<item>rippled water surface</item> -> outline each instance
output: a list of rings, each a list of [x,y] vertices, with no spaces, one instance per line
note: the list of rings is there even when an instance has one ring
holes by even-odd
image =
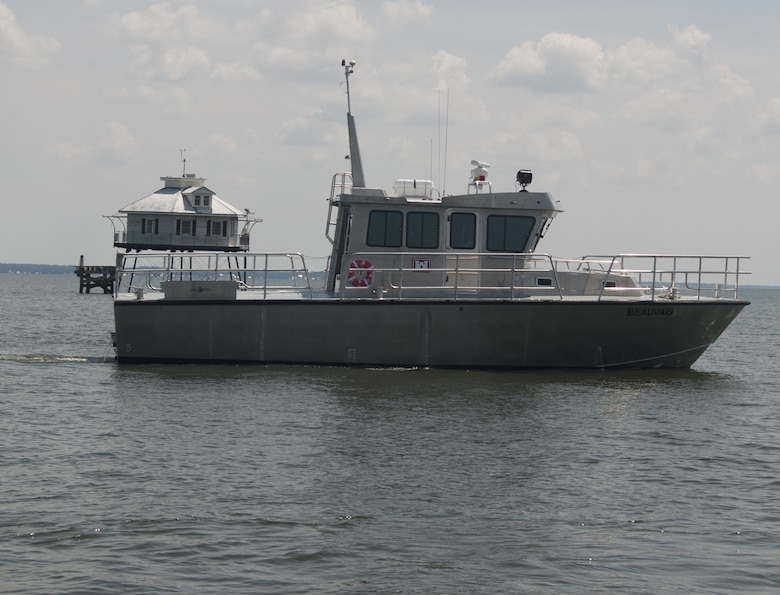
[[[76,276],[0,274],[0,376],[0,583],[4,593],[556,593],[564,592],[699,593],[777,592],[780,588],[780,377],[778,366],[780,289],[747,289],[742,296],[754,301],[691,371],[605,372],[496,372],[260,366],[117,366],[110,357],[111,303],[107,295],[78,295]]]

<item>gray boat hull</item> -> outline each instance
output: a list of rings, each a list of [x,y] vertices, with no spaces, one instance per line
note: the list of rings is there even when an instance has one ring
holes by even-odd
[[[392,300],[360,301],[319,300],[217,301],[115,301],[116,345],[118,362],[227,362],[379,366],[491,368],[689,368],[749,302],[743,301],[522,301],[396,301]]]

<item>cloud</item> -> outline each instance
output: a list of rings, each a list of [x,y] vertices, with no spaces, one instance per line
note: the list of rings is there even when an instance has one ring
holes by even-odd
[[[180,41],[199,36],[210,36],[210,27],[216,26],[211,19],[200,17],[197,6],[193,5],[183,5],[175,10],[167,3],[153,5],[143,11],[135,11],[123,15],[120,20],[121,27],[133,37],[147,42],[166,43],[173,41]]]
[[[141,78],[162,79],[174,81],[181,80],[196,72],[208,72],[211,62],[208,54],[201,48],[192,46],[186,47],[172,47],[159,52],[145,45],[133,47],[131,53],[130,71]]]
[[[705,49],[712,37],[692,24],[684,29],[671,25],[667,28],[672,37],[671,44],[658,45],[637,37],[614,48],[604,48],[592,38],[557,32],[548,33],[537,42],[526,42],[509,50],[504,58],[490,71],[489,78],[499,84],[522,85],[543,91],[571,92],[590,90],[601,87],[610,82],[629,84],[674,80],[702,72],[705,61]],[[732,77],[732,91],[740,93],[745,91],[744,85],[738,90],[738,81]]]
[[[104,126],[102,134],[94,145],[80,145],[71,141],[66,141],[55,143],[46,148],[46,152],[68,162],[86,162],[98,160],[120,161],[133,156],[137,154],[139,144],[126,125],[115,121],[109,121]]]
[[[437,89],[441,90],[453,87],[464,87],[469,83],[469,79],[466,73],[467,64],[465,59],[442,50],[440,50],[432,57],[432,70],[438,81]]]
[[[355,7],[349,2],[340,1],[331,3],[310,2],[306,10],[294,12],[288,20],[286,26],[291,38],[310,42],[318,40],[332,44],[335,36],[341,41],[361,41],[369,39],[375,35],[375,31],[365,19],[361,18]]]
[[[565,33],[552,32],[547,34],[537,43],[525,42],[520,46],[511,49],[506,56],[489,74],[489,78],[498,83],[509,84],[522,84],[546,90],[567,92],[585,90],[598,85],[604,74],[605,55],[601,45],[593,39]]]
[[[47,147],[46,152],[68,162],[84,162],[90,159],[94,153],[91,148],[84,146],[77,145],[76,143],[66,141],[57,143]]]
[[[61,50],[61,43],[53,38],[29,33],[23,30],[17,22],[14,14],[5,3],[0,2],[0,57],[3,57],[16,67],[24,69],[42,68],[49,63],[51,55]]]
[[[714,84],[718,98],[724,101],[740,101],[750,99],[754,96],[754,89],[746,79],[737,74],[729,67],[723,64],[716,64],[709,70],[714,79]]]
[[[237,61],[229,63],[222,63],[215,66],[211,75],[217,79],[234,82],[239,81],[249,81],[258,79],[260,76],[257,70],[252,66],[241,61]]]
[[[687,104],[685,94],[677,89],[658,88],[637,96],[623,105],[616,113],[617,118],[636,124],[643,124],[656,126],[669,130],[678,130],[684,127],[689,118],[685,114]]]
[[[611,50],[607,50],[607,69],[611,78],[617,82],[628,83],[640,83],[644,84],[667,79],[688,71],[689,66],[672,48],[659,46],[640,38],[636,38]]]
[[[108,121],[105,126],[105,135],[103,139],[103,150],[114,157],[120,158],[131,157],[138,151],[138,142],[125,125],[115,121]]]
[[[766,105],[761,116],[761,118],[765,132],[775,135],[780,133],[780,98],[776,97],[772,97],[767,100]]]
[[[425,4],[419,0],[392,0],[383,3],[381,7],[381,13],[386,20],[394,24],[406,22],[421,21],[429,21],[434,9],[433,6]]]
[[[682,31],[677,25],[668,25],[668,31],[672,34],[675,46],[680,53],[697,63],[703,64],[705,49],[711,40],[711,36],[696,27],[692,24]]]

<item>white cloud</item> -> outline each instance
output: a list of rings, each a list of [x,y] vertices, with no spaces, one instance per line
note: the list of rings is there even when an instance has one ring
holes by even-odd
[[[672,48],[659,46],[640,38],[636,38],[613,49],[607,51],[607,60],[610,76],[617,81],[625,83],[635,83],[645,84],[660,81],[680,75],[688,70],[688,65]]]
[[[72,141],[63,141],[49,145],[46,150],[48,154],[53,155],[66,162],[81,163],[102,159],[121,160],[134,156],[138,152],[139,144],[126,125],[115,121],[109,121],[104,125],[102,134],[93,145],[85,145],[76,143]]]
[[[305,10],[294,12],[288,20],[286,26],[291,38],[299,40],[305,40],[309,43],[319,41],[331,44],[337,39],[342,42],[347,41],[359,41],[368,39],[375,35],[375,30],[368,22],[360,16],[355,6],[346,1],[323,3],[314,1],[309,3]]]
[[[130,12],[122,16],[120,20],[121,25],[126,32],[135,38],[149,42],[165,43],[184,40],[203,35],[208,35],[215,25],[212,20],[200,17],[197,6],[193,5],[183,5],[173,10],[168,3],[151,5],[147,10]]]
[[[698,73],[704,62],[704,51],[712,36],[691,25],[684,29],[669,25],[668,30],[672,35],[672,44],[665,46],[649,42],[641,38],[635,38],[614,48],[602,48],[601,44],[592,38],[554,32],[544,36],[537,43],[525,42],[519,46],[511,48],[503,60],[497,64],[490,74],[492,81],[505,84],[519,84],[544,91],[578,91],[594,89],[604,85],[610,80],[621,83],[642,84],[676,79]]]
[[[668,26],[668,30],[672,35],[674,40],[675,46],[681,54],[698,63],[703,63],[704,59],[705,48],[711,40],[711,35],[704,32],[692,24],[682,30],[678,26],[674,25]]]
[[[165,79],[174,81],[183,79],[194,73],[208,71],[211,63],[209,56],[202,48],[193,46],[185,47],[174,47],[158,52],[145,45],[132,47],[130,69],[139,78]]]
[[[390,22],[395,24],[404,22],[415,21],[429,21],[434,9],[432,5],[425,4],[419,0],[393,0],[382,3],[381,14]]]
[[[229,63],[221,63],[216,65],[213,70],[212,76],[217,79],[234,82],[241,81],[249,81],[258,79],[260,75],[258,71],[252,66],[241,61],[236,61]]]
[[[46,148],[46,152],[59,158],[65,161],[74,162],[83,162],[89,160],[94,153],[92,149],[69,141],[55,143]]]
[[[238,150],[239,145],[233,137],[227,134],[220,132],[210,134],[207,140],[209,145],[217,148],[220,152],[228,155],[234,153]]]
[[[780,97],[772,97],[767,100],[766,105],[761,116],[763,127],[765,131],[771,134],[780,134]]]
[[[5,3],[0,2],[0,58],[4,57],[12,64],[20,68],[40,68],[47,65],[52,55],[61,50],[60,42],[51,37],[32,34],[24,31],[17,22],[14,14]]]
[[[135,154],[138,149],[138,142],[129,130],[124,124],[114,121],[106,122],[105,129],[105,135],[103,141],[103,149],[114,157],[121,158],[129,157]]]
[[[753,98],[754,94],[754,90],[750,83],[743,77],[734,72],[731,68],[724,64],[716,64],[709,70],[714,79],[714,85],[717,92],[718,98],[724,101],[740,101]]]
[[[512,48],[501,62],[490,72],[490,79],[500,83],[519,83],[542,89],[557,91],[576,91],[588,89],[598,85],[604,75],[605,55],[600,44],[591,38],[563,33],[553,32],[546,35],[537,43],[525,42],[519,47]]]
[[[433,72],[438,82],[437,89],[441,90],[449,88],[464,87],[469,83],[469,78],[467,75],[467,64],[465,59],[442,50],[440,50],[431,59]]]
[[[685,111],[686,107],[685,95],[677,89],[663,88],[657,88],[636,96],[631,100],[625,103],[617,112],[617,118],[636,124],[650,125],[668,129],[679,129],[686,121]]]

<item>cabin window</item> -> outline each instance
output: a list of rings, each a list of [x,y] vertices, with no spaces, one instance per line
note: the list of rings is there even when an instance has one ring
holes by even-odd
[[[456,249],[473,249],[476,245],[476,215],[473,213],[452,213],[450,217],[450,247]]]
[[[403,219],[403,214],[399,211],[382,211],[376,210],[370,212],[366,242],[367,246],[382,247],[401,247],[402,243]]]
[[[222,224],[222,236],[225,237],[227,236],[228,226],[228,221],[223,221]]]
[[[406,243],[407,247],[419,249],[437,249],[439,245],[439,215],[435,213],[409,212],[407,216]]]
[[[533,228],[535,221],[534,217],[499,215],[490,215],[487,221],[487,250],[491,251],[512,252],[524,252],[529,236]]]

